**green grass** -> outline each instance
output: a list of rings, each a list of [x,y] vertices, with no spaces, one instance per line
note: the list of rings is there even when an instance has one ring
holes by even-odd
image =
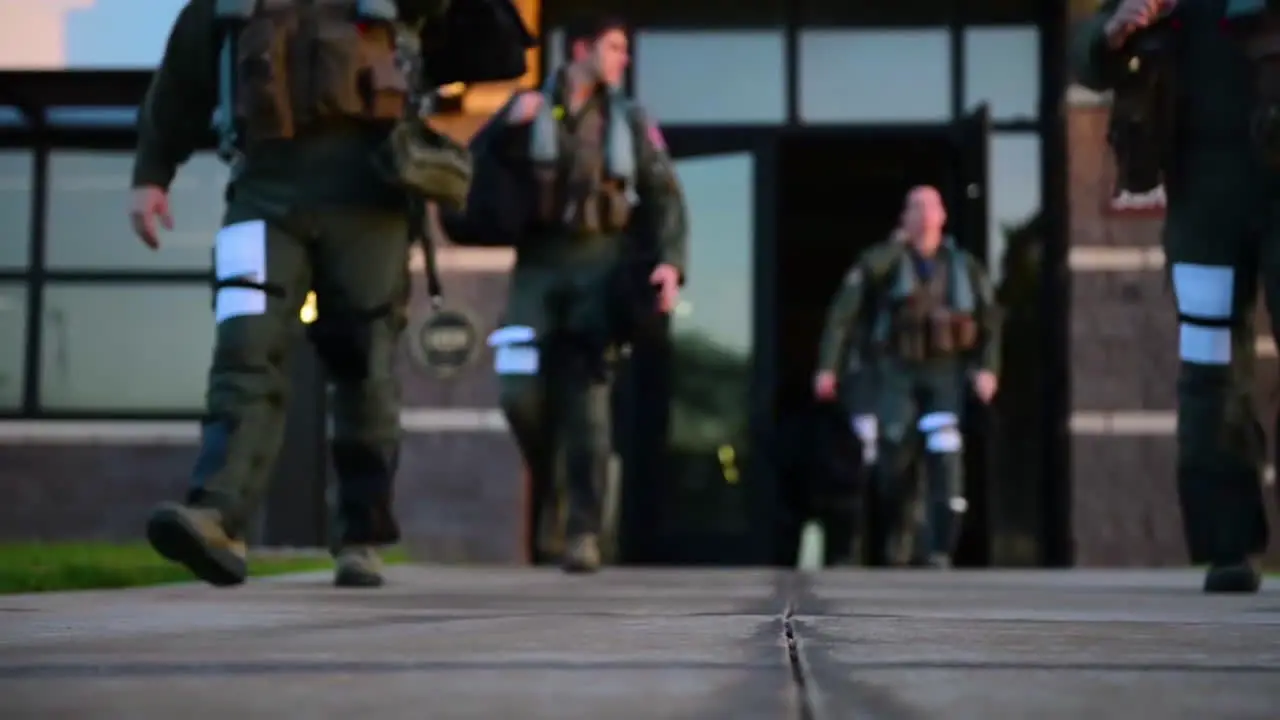
[[[78,590],[130,588],[193,581],[193,577],[183,568],[160,558],[147,544],[73,543],[0,543],[0,594]],[[325,553],[276,553],[269,551],[261,555],[250,554],[250,575],[257,577],[330,569],[333,563]],[[393,548],[382,555],[391,564],[405,562],[408,558],[402,549]]]

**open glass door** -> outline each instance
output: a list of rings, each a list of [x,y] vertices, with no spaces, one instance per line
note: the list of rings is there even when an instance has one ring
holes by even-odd
[[[636,345],[621,379],[617,422],[627,430],[619,437],[623,460],[623,529],[621,547],[624,562],[671,564],[725,564],[764,563],[768,551],[755,517],[767,491],[753,465],[753,406],[757,401],[755,370],[757,270],[756,251],[762,216],[763,148],[772,136],[763,131],[724,134],[701,128],[694,130],[668,130],[667,138],[688,204],[690,226],[689,275],[680,306],[669,320],[666,338]]]

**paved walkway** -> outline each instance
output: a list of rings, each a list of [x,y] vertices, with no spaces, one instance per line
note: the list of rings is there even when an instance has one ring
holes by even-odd
[[[180,720],[244,718],[332,718],[628,720],[632,718],[865,720],[1035,718],[1266,719],[1280,718],[1280,591],[1245,598],[1208,598],[1198,593],[1198,576],[1183,572],[836,572],[805,574],[728,570],[613,570],[592,578],[563,577],[551,571],[406,567],[393,570],[394,583],[380,591],[335,591],[321,575],[260,582],[233,591],[187,586],[138,591],[0,597],[0,716],[7,718],[102,718]]]

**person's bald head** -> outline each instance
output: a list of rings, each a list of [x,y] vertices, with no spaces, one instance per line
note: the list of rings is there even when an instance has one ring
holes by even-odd
[[[908,238],[922,250],[932,252],[941,241],[942,231],[947,219],[946,209],[940,192],[934,186],[922,185],[911,189],[907,195],[903,212],[902,224]]]

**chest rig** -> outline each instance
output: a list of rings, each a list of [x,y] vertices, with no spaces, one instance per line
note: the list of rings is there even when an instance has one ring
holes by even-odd
[[[217,0],[216,15],[224,41],[220,50],[218,127],[222,155],[231,155],[245,142],[294,138],[339,119],[390,126],[403,117],[410,101],[414,68],[408,67],[402,45],[409,34],[399,23],[395,0]]]
[[[1224,16],[1252,64],[1254,72],[1254,106],[1250,122],[1251,133],[1257,152],[1265,164],[1274,169],[1280,169],[1280,3],[1275,0],[1225,0]]]
[[[886,299],[879,304],[883,309],[872,330],[873,345],[889,356],[908,362],[918,362],[949,357],[975,348],[978,338],[977,326],[974,316],[976,309],[975,290],[963,256],[949,237],[935,259],[935,271],[929,278],[921,278],[908,251],[904,248],[890,273]]]
[[[530,153],[537,185],[537,213],[539,224],[567,227],[585,234],[617,232],[625,228],[630,218],[635,199],[636,154],[635,139],[629,116],[629,102],[620,92],[613,90],[588,102],[576,118],[565,118],[563,72],[550,74],[541,90],[543,102],[531,125]]]

